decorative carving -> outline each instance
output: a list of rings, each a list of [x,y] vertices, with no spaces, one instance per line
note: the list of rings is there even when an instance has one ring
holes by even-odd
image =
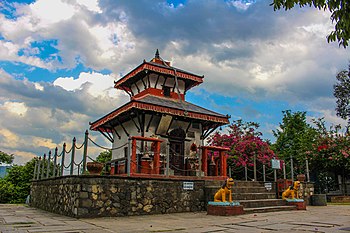
[[[191,143],[193,144],[190,146],[190,158],[196,158],[197,156],[197,145],[195,143]]]

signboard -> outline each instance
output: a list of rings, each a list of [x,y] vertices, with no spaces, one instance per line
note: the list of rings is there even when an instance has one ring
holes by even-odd
[[[281,169],[281,167],[280,160],[274,159],[272,159],[271,162],[272,168],[275,169]]]
[[[194,182],[183,182],[183,189],[186,190],[193,190],[194,188]]]
[[[265,183],[264,185],[267,191],[270,191],[272,188],[272,183]]]

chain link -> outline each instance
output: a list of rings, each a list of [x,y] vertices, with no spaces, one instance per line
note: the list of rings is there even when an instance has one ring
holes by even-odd
[[[126,146],[128,143],[126,143],[118,147],[112,148],[108,148],[100,145],[95,142],[89,137],[88,138],[90,142],[91,142],[96,146],[102,149],[109,150],[115,150],[120,149]]]

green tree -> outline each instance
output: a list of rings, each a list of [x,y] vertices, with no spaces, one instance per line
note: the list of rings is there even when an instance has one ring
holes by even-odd
[[[292,9],[295,5],[299,5],[301,7],[308,6],[312,6],[320,10],[324,10],[328,9],[331,13],[331,17],[332,22],[335,22],[335,26],[334,30],[327,37],[327,41],[330,42],[338,41],[339,46],[347,47],[350,39],[350,1],[348,0],[288,0],[273,0],[272,4],[275,10],[283,9],[288,10]]]
[[[276,138],[276,142],[274,143],[272,148],[278,156],[280,158],[289,161],[290,157],[293,157],[294,167],[298,173],[305,173],[305,159],[307,155],[308,151],[312,150],[312,145],[315,140],[317,134],[314,128],[309,125],[306,121],[306,112],[300,112],[300,111],[292,113],[290,110],[282,111],[283,115],[283,119],[281,124],[280,122],[280,128],[272,132]]]
[[[350,63],[349,65],[349,70],[344,70],[338,73],[336,77],[337,81],[335,85],[334,86],[334,95],[337,99],[336,103],[337,103],[336,111],[338,116],[342,118],[347,121],[348,125],[348,129],[350,126]]]
[[[11,168],[6,176],[2,179],[0,179],[0,203],[24,203],[26,199],[30,192],[31,181],[33,177],[34,173],[34,169],[36,157],[28,162],[23,166],[15,165]]]
[[[112,151],[110,150],[106,150],[102,152],[97,156],[96,160],[97,162],[105,164],[105,165],[103,169],[102,174],[107,174],[109,173],[111,168],[110,166],[106,166],[106,162],[108,162],[112,160]]]
[[[112,151],[110,150],[106,150],[102,152],[97,156],[96,161],[101,163],[105,163],[111,160],[112,158]]]
[[[12,153],[11,155],[4,152],[0,151],[0,163],[4,163],[11,164],[13,162],[14,156]]]

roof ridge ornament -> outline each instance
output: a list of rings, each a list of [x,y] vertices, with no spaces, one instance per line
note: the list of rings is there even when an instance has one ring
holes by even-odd
[[[155,58],[161,59],[160,58],[159,50],[157,49],[155,54]]]

